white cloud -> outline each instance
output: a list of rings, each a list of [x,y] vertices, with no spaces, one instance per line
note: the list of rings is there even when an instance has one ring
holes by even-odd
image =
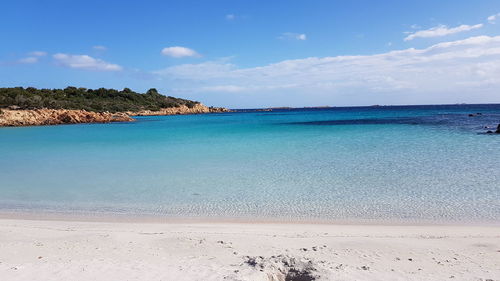
[[[404,41],[408,41],[412,40],[416,38],[421,38],[440,37],[444,36],[458,33],[472,30],[480,28],[484,25],[482,24],[478,24],[474,25],[461,25],[457,27],[449,28],[444,25],[440,25],[426,30],[422,30],[414,32],[410,32],[408,36],[404,38]]]
[[[237,17],[233,14],[228,14],[225,16],[226,20],[233,20]]]
[[[487,20],[490,24],[494,24],[496,23],[496,19],[500,17],[500,13],[497,13],[497,14],[489,16],[487,19]]]
[[[101,51],[106,51],[107,49],[107,47],[101,45],[97,45],[92,47],[94,50]]]
[[[284,32],[286,33],[282,33],[278,38],[283,40],[288,39],[288,40],[292,39],[293,40],[306,40],[307,38],[306,34],[296,33],[288,32]]]
[[[21,59],[20,59],[16,62],[23,64],[33,64],[38,62],[38,57],[26,57]]]
[[[161,50],[162,55],[168,56],[176,58],[187,57],[199,57],[200,55],[195,51],[189,48],[178,46],[175,46],[171,47],[167,47]]]
[[[75,55],[59,53],[52,56],[55,59],[56,63],[62,66],[71,68],[88,70],[99,71],[120,71],[124,69],[119,65],[106,62],[102,60],[91,57],[87,55]]]
[[[285,105],[300,106],[328,104],[333,105],[371,104],[483,102],[498,102],[500,87],[500,37],[479,36],[457,41],[440,43],[424,49],[407,49],[372,55],[360,56],[314,57],[286,61],[250,68],[240,68],[227,61],[212,61],[195,64],[186,64],[170,67],[154,73],[175,92],[189,93],[193,96],[208,94],[205,98],[218,97],[228,105],[237,107],[244,97],[253,97],[245,101],[246,106],[275,106]]]
[[[29,55],[32,56],[38,57],[42,57],[47,55],[47,52],[41,51],[32,51],[34,52],[30,52]]]

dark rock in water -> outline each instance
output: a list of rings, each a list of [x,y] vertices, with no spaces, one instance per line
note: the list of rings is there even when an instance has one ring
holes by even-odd
[[[500,134],[500,125],[499,123],[495,132],[494,132],[490,130],[487,131],[486,134]]]

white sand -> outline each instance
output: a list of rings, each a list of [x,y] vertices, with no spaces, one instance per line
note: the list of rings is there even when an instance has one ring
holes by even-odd
[[[363,225],[287,224],[189,223],[151,223],[87,222],[0,219],[0,281],[21,280],[149,280],[283,280],[289,268],[307,269],[321,280],[500,280],[500,227],[458,226],[385,226]],[[245,261],[254,262],[246,256],[257,257],[253,266]]]

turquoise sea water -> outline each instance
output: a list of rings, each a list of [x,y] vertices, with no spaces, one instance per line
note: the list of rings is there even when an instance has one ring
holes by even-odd
[[[271,218],[289,220],[306,220],[311,219],[353,221],[362,220],[412,222],[500,222],[500,135],[485,135],[485,126],[496,126],[500,121],[500,105],[458,105],[450,106],[376,107],[257,111],[181,116],[140,117],[133,123],[95,124],[10,128],[0,128],[0,211],[148,215],[166,217]],[[483,115],[468,117],[469,112]]]

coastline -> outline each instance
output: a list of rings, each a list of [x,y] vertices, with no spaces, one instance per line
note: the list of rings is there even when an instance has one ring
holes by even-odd
[[[0,127],[13,127],[36,126],[72,124],[97,123],[126,122],[131,122],[135,121],[134,116],[156,116],[179,115],[201,114],[214,113],[231,112],[228,109],[220,107],[208,107],[202,104],[197,104],[191,107],[185,105],[169,108],[163,108],[158,111],[144,110],[133,112],[131,111],[110,113],[112,112],[95,112],[83,110],[61,109],[48,109],[46,108],[25,110],[27,109],[10,109],[0,108]]]
[[[352,226],[381,226],[396,227],[400,226],[405,227],[409,226],[450,227],[498,227],[500,230],[500,222],[484,221],[451,221],[441,220],[437,221],[429,219],[410,220],[389,218],[390,219],[368,219],[350,218],[340,219],[309,217],[299,218],[250,216],[211,216],[189,215],[162,215],[127,213],[108,213],[86,212],[58,212],[42,210],[21,211],[17,210],[0,210],[0,220],[20,220],[78,222],[114,223],[155,224],[246,224],[250,225],[257,224],[298,225]]]
[[[294,224],[276,223],[171,222],[167,223],[138,222],[91,222],[51,220],[8,219],[1,217],[0,222],[0,275],[7,280],[100,280],[286,280],[348,280],[498,280],[500,272],[500,226],[418,226]],[[305,279],[292,279],[300,275]]]

